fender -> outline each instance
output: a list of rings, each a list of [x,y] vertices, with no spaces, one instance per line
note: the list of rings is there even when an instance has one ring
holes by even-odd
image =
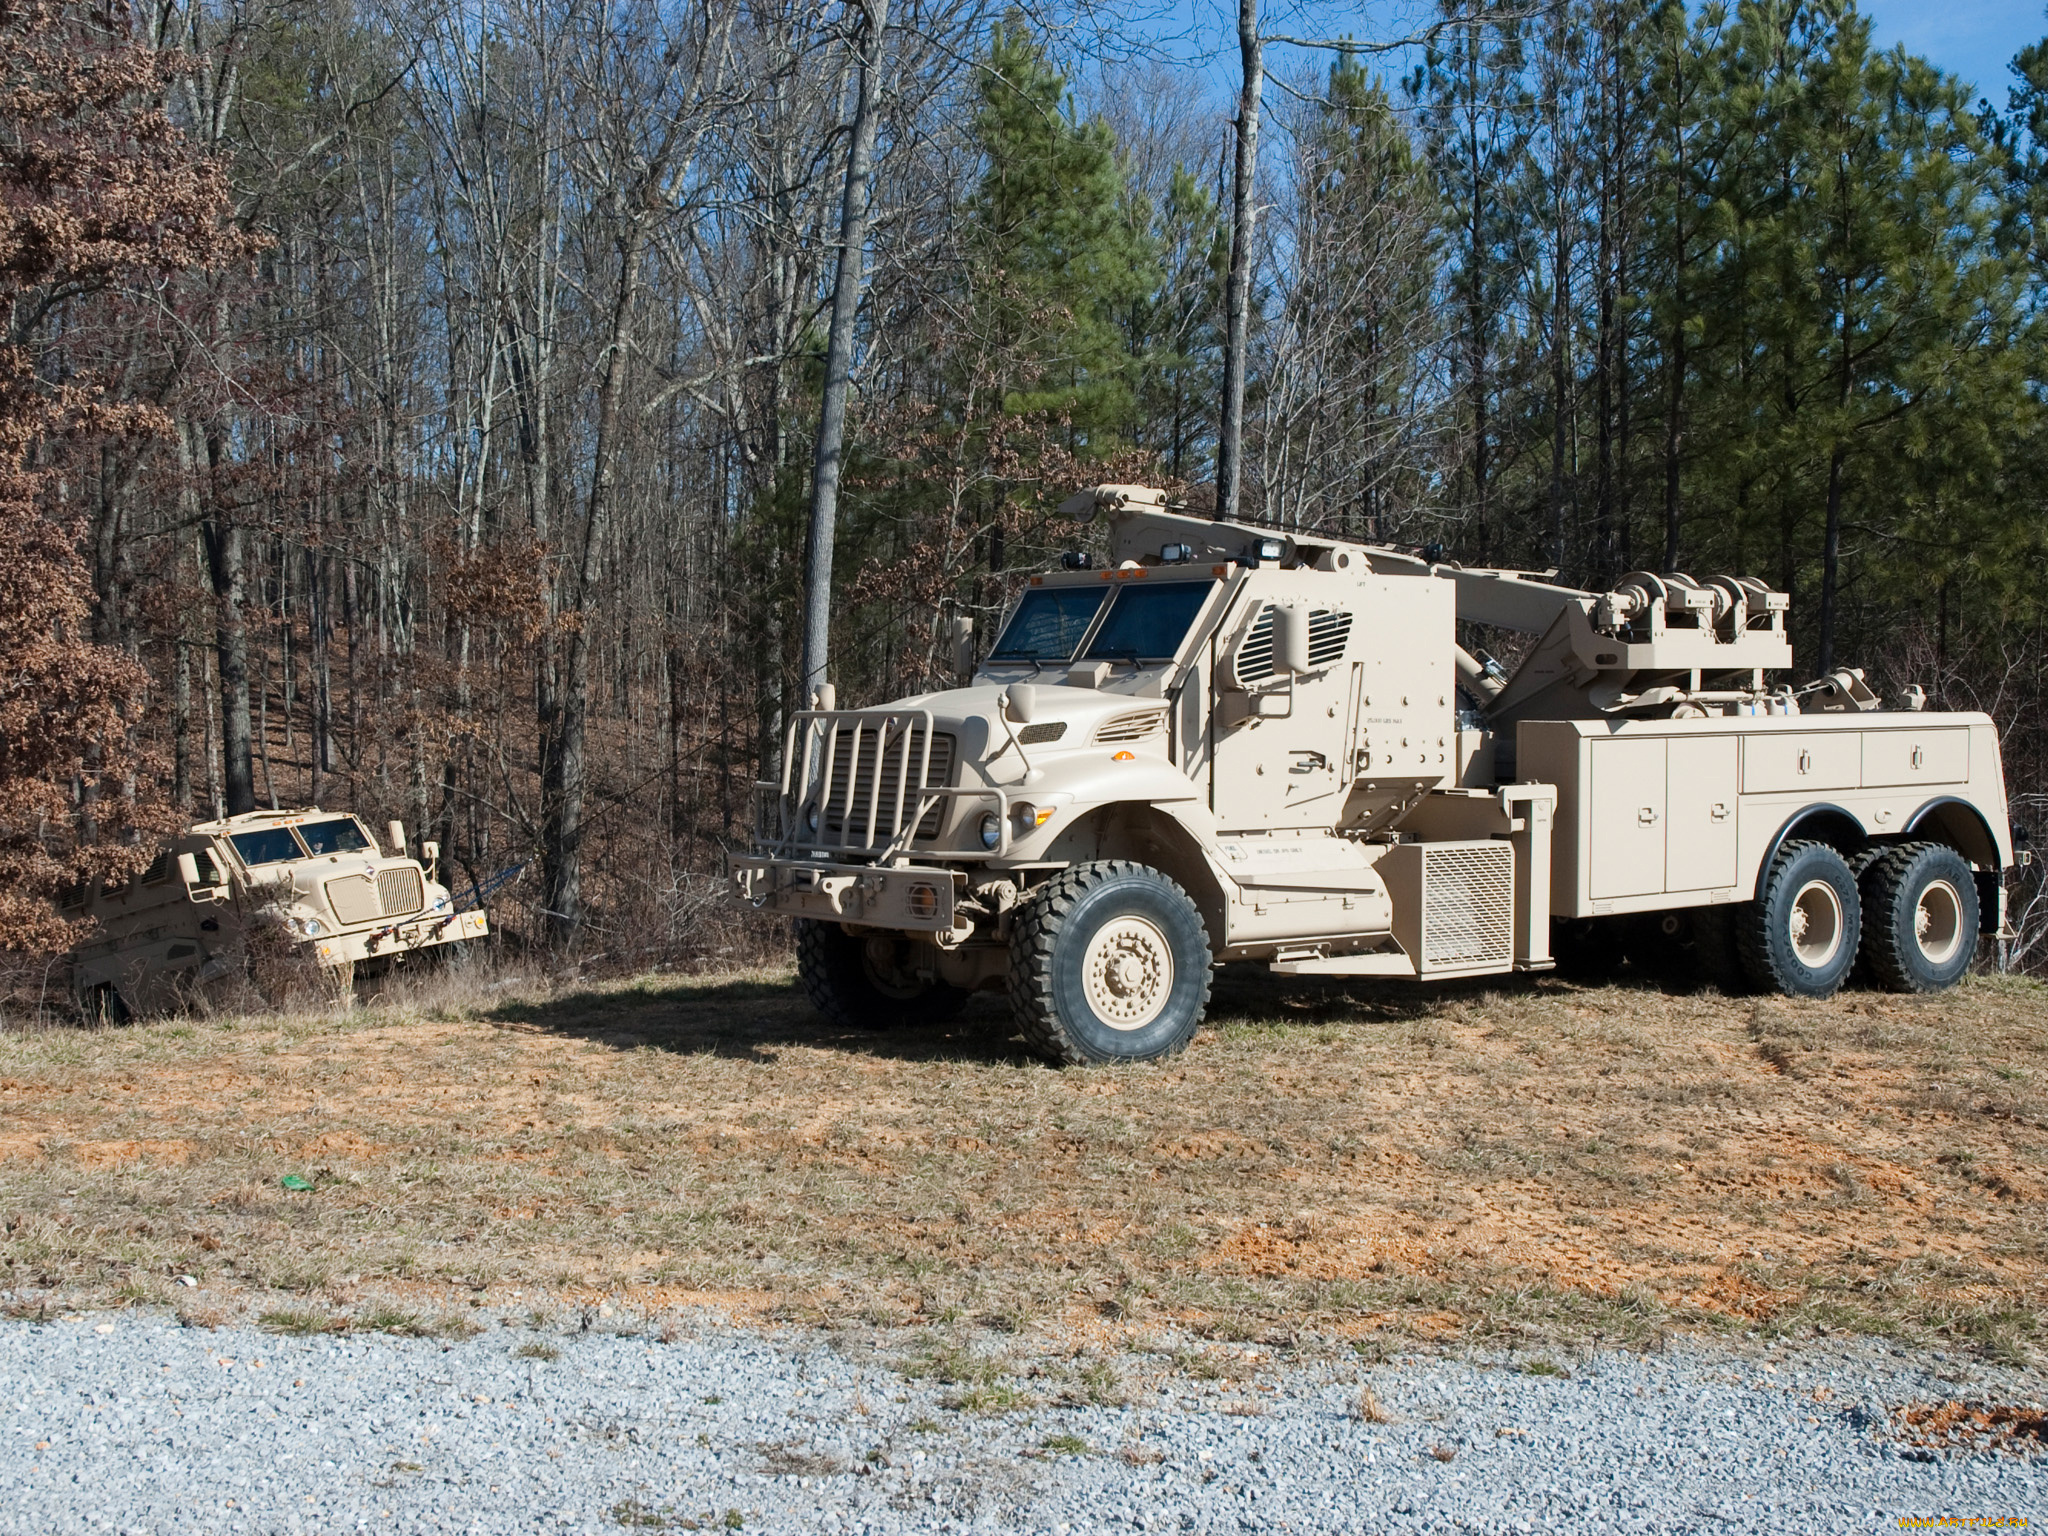
[[[1902,836],[1946,834],[1936,839],[1944,841],[1975,863],[1994,873],[2000,873],[2011,862],[1996,833],[1976,806],[1956,796],[1939,796],[1922,805],[1907,821]]]
[[[1757,865],[1758,876],[1768,868],[1786,842],[1802,831],[1834,846],[1846,856],[1861,850],[1871,839],[1861,822],[1852,812],[1832,803],[1816,803],[1800,809],[1780,827],[1769,843]],[[1749,894],[1753,899],[1755,892],[1753,887]]]

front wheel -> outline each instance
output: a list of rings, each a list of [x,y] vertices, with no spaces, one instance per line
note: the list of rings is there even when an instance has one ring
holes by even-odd
[[[964,990],[920,976],[917,941],[891,935],[856,937],[837,925],[805,919],[796,923],[798,978],[811,1003],[830,1021],[841,1028],[871,1030],[899,1025],[943,1023],[959,1014],[969,997]]]
[[[1826,998],[1840,989],[1856,961],[1861,929],[1861,910],[1857,880],[1845,858],[1831,846],[1816,842],[1787,842],[1759,878],[1756,898],[1738,910],[1735,920],[1737,946],[1743,968],[1756,986],[1795,997]]]
[[[1925,993],[1947,989],[1962,977],[1974,956],[1980,933],[1980,910],[1973,871],[1958,853],[1944,845],[1912,842],[1887,849],[1864,870],[1861,883],[1866,920],[1862,939],[1863,955],[1875,979],[1889,991]]]
[[[1010,991],[1014,1015],[1027,1040],[1050,1061],[1077,1065],[1157,1059],[1182,1051],[1200,1023],[1211,992],[1211,951],[1201,915],[1185,891],[1161,872],[1137,863],[1115,860],[1087,863],[1066,870],[1037,888],[1014,916],[1011,943]]]

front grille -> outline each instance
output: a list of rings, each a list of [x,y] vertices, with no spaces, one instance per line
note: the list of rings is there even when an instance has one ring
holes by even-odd
[[[358,876],[347,876],[326,882],[325,890],[329,906],[339,924],[347,926],[373,921],[381,915],[377,885]]]
[[[816,738],[819,768],[830,762],[830,776],[817,828],[825,839],[838,846],[869,847],[887,843],[896,837],[903,817],[914,814],[919,800],[916,767],[925,760],[925,729],[921,724],[906,726],[879,715],[866,721],[853,716],[831,722]],[[933,733],[922,787],[942,787],[950,783],[955,745],[952,735]],[[916,826],[914,836],[928,838],[937,835],[941,806],[934,803]]]
[[[1422,960],[1424,969],[1503,963],[1512,957],[1514,906],[1512,848],[1505,842],[1479,846],[1423,847]]]
[[[1114,744],[1138,741],[1156,733],[1164,724],[1165,714],[1164,710],[1152,709],[1117,716],[1106,722],[1097,732],[1096,741],[1103,744]]]
[[[423,876],[419,870],[407,867],[394,867],[379,871],[376,884],[383,917],[405,916],[418,911],[424,906]]]

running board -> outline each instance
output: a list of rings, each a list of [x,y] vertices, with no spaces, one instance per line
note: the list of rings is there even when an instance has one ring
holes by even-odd
[[[1308,955],[1276,959],[1268,966],[1273,974],[1286,976],[1343,976],[1416,978],[1416,966],[1407,954],[1395,949],[1375,953],[1329,956]]]

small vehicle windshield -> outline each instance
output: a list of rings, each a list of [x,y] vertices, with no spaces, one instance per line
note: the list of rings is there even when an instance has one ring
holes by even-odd
[[[1194,619],[1213,587],[1214,583],[1181,581],[1152,586],[1129,585],[1119,588],[1115,603],[1087,650],[1090,659],[1119,659],[1143,662],[1172,660]]]
[[[301,846],[289,827],[274,827],[231,834],[229,840],[245,865],[252,867],[295,860],[305,856]]]
[[[1071,659],[1103,604],[1107,591],[1100,587],[1035,588],[1027,592],[990,656],[993,661],[1065,661]]]
[[[318,823],[302,824],[297,829],[311,853],[316,855],[354,852],[368,850],[372,845],[355,820],[344,817]]]

